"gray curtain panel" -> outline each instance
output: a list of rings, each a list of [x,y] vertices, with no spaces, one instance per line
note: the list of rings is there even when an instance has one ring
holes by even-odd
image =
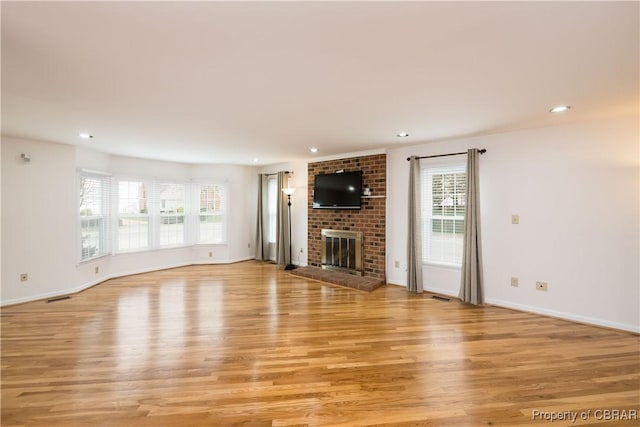
[[[410,161],[409,191],[408,210],[409,214],[408,219],[407,252],[407,291],[415,293],[423,293],[422,262],[421,210],[420,201],[421,200],[420,169],[419,158],[416,156],[411,156]]]
[[[478,149],[468,149],[467,170],[466,203],[464,227],[463,260],[462,259],[461,284],[459,297],[463,302],[479,305],[483,303],[483,275],[481,245],[480,214],[479,199],[479,160],[480,154]]]
[[[266,208],[267,208],[265,187],[268,179],[266,175],[259,174],[258,191],[257,223],[257,232],[255,246],[255,259],[260,261],[267,260],[269,255],[268,252],[267,231],[265,227],[266,225],[265,216],[267,215]]]
[[[289,256],[289,236],[288,223],[289,225],[287,198],[282,189],[288,187],[288,174],[285,172],[278,172],[277,177],[277,208],[276,241],[276,263],[280,265],[286,265],[290,263]]]

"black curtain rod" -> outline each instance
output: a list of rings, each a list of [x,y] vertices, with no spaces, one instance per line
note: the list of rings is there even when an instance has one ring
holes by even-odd
[[[418,157],[418,159],[431,158],[443,157],[459,155],[464,155],[469,154],[466,152],[460,152],[456,153],[453,153],[437,155],[425,156]],[[487,149],[483,149],[479,150],[479,153],[482,154],[486,153]],[[408,157],[406,161],[410,161],[410,157]]]
[[[263,175],[269,176],[276,175],[280,172],[275,172],[277,173],[271,173],[265,174]],[[289,174],[293,174],[293,172],[289,171],[283,171],[284,173]]]

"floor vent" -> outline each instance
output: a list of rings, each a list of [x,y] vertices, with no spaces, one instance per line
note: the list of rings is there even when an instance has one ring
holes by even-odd
[[[72,298],[69,296],[61,296],[56,298],[48,299],[46,302],[48,303],[55,302],[63,300],[66,300]]]

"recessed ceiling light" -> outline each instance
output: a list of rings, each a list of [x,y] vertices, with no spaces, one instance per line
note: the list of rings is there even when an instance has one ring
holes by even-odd
[[[85,139],[89,139],[93,138],[93,135],[91,135],[87,133],[80,133],[79,136],[80,138]]]
[[[409,133],[405,132],[401,132],[396,134],[397,137],[402,137],[400,138],[408,137],[409,135]]]
[[[549,111],[553,113],[557,113],[564,112],[570,109],[571,107],[568,105],[559,105],[550,109]]]
[[[257,158],[253,158],[253,162],[256,163],[258,163],[259,159]]]
[[[312,153],[316,153],[320,150],[319,149],[315,147],[311,147],[310,149],[309,147],[309,151]]]

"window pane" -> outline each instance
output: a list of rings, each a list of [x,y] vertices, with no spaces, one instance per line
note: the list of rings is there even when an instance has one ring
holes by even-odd
[[[81,177],[80,200],[80,215],[85,216],[102,215],[103,198],[102,195],[103,191],[102,180],[95,178],[85,177]]]
[[[81,259],[86,259],[102,255],[104,254],[104,245],[106,237],[104,231],[104,218],[100,217],[85,217],[87,216],[81,218]]]
[[[118,210],[119,214],[148,214],[148,190],[146,184],[142,182],[130,181],[120,181],[118,187]]]
[[[184,227],[184,216],[161,216],[160,233],[160,245],[162,246],[183,244],[185,232]]]
[[[159,189],[160,211],[161,214],[184,214],[184,200],[185,186],[181,184],[160,184]]]
[[[226,242],[226,203],[225,198],[226,194],[224,185],[215,184],[205,185],[200,187],[200,210],[199,233],[199,243],[217,244]]]
[[[208,243],[224,243],[225,239],[224,226],[224,215],[200,215],[200,241]]]
[[[462,250],[464,230],[464,223],[466,176],[463,165],[458,167],[438,168],[422,168],[422,194],[423,216],[422,220],[423,240],[423,261],[451,264],[460,264],[462,259]],[[425,211],[424,206],[429,206]]]
[[[149,195],[146,183],[139,181],[119,181],[118,186],[118,251],[127,251],[145,249],[149,247],[149,232],[148,199]]]
[[[223,199],[222,190],[220,186],[216,185],[206,185],[201,187],[200,194],[200,213],[206,213],[210,214],[215,213],[219,213],[223,211]]]
[[[159,239],[160,246],[184,245],[185,239],[184,208],[185,204],[184,196],[186,187],[182,184],[165,184],[159,184],[160,216]]]
[[[108,235],[107,224],[109,193],[109,178],[80,175],[79,202],[80,230],[80,259],[84,260],[107,254],[108,249]]]
[[[119,251],[123,251],[143,249],[149,247],[149,221],[148,217],[140,216],[119,216],[118,237],[118,247]]]

